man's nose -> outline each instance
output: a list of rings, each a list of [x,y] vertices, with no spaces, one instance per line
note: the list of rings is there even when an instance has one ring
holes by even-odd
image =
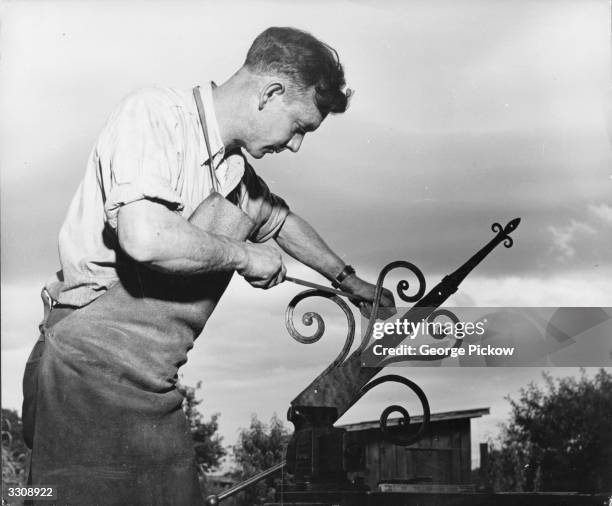
[[[292,138],[286,145],[288,149],[295,153],[298,152],[302,143],[304,136],[300,134],[295,134]]]

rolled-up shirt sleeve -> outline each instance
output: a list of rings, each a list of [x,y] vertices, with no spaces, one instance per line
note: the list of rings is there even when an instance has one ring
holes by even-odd
[[[255,234],[250,238],[254,242],[264,242],[275,237],[281,229],[290,211],[288,206],[282,198],[270,192],[267,202],[269,206],[270,211],[266,220],[262,224]]]
[[[105,217],[106,221],[111,228],[116,229],[119,209],[126,204],[145,199],[155,201],[163,204],[173,211],[181,211],[184,207],[178,188],[182,178],[182,152],[184,143],[179,116],[161,90],[153,88],[140,91],[127,97],[111,117],[101,135],[95,152],[98,159],[98,177],[103,190]]]
[[[245,163],[245,172],[242,182],[242,192],[240,208],[253,219],[256,225],[248,240],[260,243],[273,238],[277,235],[285,221],[290,211],[289,207],[285,200],[271,192],[267,185],[254,171],[251,166]]]
[[[126,183],[118,184],[112,189],[105,204],[105,211],[106,221],[112,229],[117,229],[117,216],[119,211],[122,206],[133,202],[145,199],[162,203],[171,210],[176,211],[180,211],[185,207],[179,195],[169,187],[167,180],[153,175],[138,175],[131,181]]]

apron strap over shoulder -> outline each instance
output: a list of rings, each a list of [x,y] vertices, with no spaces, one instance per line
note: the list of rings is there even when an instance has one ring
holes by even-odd
[[[193,94],[195,101],[203,133],[209,160],[209,171],[212,187],[212,192],[218,192],[218,184],[214,170],[213,156],[210,144],[206,122],[206,118],[200,92],[200,86],[193,87]]]

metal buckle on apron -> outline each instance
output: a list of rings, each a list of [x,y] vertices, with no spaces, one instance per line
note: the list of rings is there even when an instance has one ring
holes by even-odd
[[[43,304],[43,319],[39,326],[40,334],[38,341],[45,341],[45,334],[46,324],[49,316],[53,308],[57,303],[51,296],[46,287],[41,290],[41,297]]]
[[[49,292],[46,287],[42,289],[41,293],[41,297],[45,306],[45,309],[50,311],[57,303],[51,296]]]

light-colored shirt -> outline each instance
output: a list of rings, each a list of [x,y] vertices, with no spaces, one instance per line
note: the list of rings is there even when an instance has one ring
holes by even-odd
[[[192,91],[157,87],[139,90],[125,98],[104,127],[90,155],[84,177],[72,201],[59,235],[59,253],[61,269],[45,286],[49,294],[56,302],[82,307],[105,292],[118,278],[116,268],[118,243],[116,233],[118,211],[122,206],[145,198],[162,203],[171,210],[187,218],[211,192],[210,163]],[[211,86],[207,85],[200,88],[219,193],[226,196],[235,189],[236,203],[256,224],[249,241],[264,242],[278,233],[289,211],[285,201],[270,192],[263,180],[257,176],[240,151],[225,152],[215,114]]]

